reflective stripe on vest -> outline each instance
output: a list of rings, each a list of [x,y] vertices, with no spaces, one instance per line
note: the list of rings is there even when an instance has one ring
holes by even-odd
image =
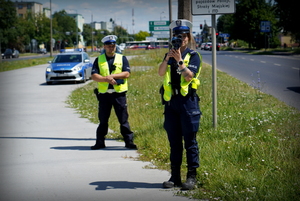
[[[183,76],[181,76],[181,84],[180,82],[181,87],[180,92],[182,96],[186,96],[188,93],[190,84],[193,89],[197,89],[197,88],[200,84],[200,82],[198,78],[200,74],[200,72],[202,68],[202,56],[197,52],[200,58],[200,65],[196,74],[194,78],[190,81],[189,82],[185,80]],[[172,95],[171,76],[171,67],[172,66],[168,65],[166,73],[164,79],[163,88],[164,86],[164,93],[163,97],[165,101],[170,101]],[[183,61],[186,67],[187,67],[191,56],[190,52],[189,54],[188,52]]]
[[[102,76],[106,76],[110,75],[108,63],[106,59],[105,53],[98,56],[98,64],[101,77]],[[122,60],[123,55],[116,53],[115,56],[113,65],[116,66],[115,70],[111,72],[113,73],[110,74],[117,74],[122,72],[123,60]],[[114,88],[116,92],[120,93],[128,90],[128,87],[127,78],[124,79],[124,84],[117,85],[113,85]],[[101,93],[106,93],[108,89],[109,83],[107,82],[98,82],[98,91]]]

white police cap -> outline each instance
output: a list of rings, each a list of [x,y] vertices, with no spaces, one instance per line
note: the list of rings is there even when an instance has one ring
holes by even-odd
[[[192,23],[188,20],[183,19],[179,19],[177,20],[172,22],[169,26],[170,29],[172,29],[174,34],[189,33],[190,33],[190,29],[192,28]]]
[[[109,36],[105,36],[101,41],[102,42],[105,44],[115,44],[117,39],[117,36],[113,35],[107,35]]]

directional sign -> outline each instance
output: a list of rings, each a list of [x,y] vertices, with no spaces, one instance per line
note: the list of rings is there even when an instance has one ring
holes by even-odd
[[[219,33],[219,37],[224,37],[225,38],[230,37],[230,34],[224,33],[220,34]]]
[[[260,31],[263,32],[270,32],[271,26],[271,25],[270,21],[261,21],[260,27]]]
[[[201,15],[220,14],[224,14],[235,13],[235,1],[233,0],[192,0],[192,15]]]
[[[149,21],[149,31],[169,31],[169,26],[170,22],[168,21]]]

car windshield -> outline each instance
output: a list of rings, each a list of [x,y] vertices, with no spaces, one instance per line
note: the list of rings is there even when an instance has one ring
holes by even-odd
[[[57,55],[57,56],[53,61],[53,63],[62,63],[77,62],[82,62],[82,58],[81,55],[77,54],[79,55],[75,55],[75,54],[73,55]]]

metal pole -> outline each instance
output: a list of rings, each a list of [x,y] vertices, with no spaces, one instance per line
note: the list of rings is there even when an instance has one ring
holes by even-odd
[[[92,53],[93,51],[93,26],[90,27],[92,28]],[[92,25],[93,21],[93,14],[91,14],[91,25]]]
[[[52,37],[53,37],[52,34],[52,5],[51,0],[50,1],[50,56],[51,58],[53,54],[53,50]]]
[[[172,20],[172,0],[169,0],[169,21],[171,24]],[[171,40],[172,36],[172,31],[173,30],[169,29],[169,37]]]
[[[76,16],[76,47],[78,50],[78,13]]]
[[[216,128],[217,128],[217,82],[216,57],[216,30],[215,32],[216,24],[216,18],[215,14],[212,14],[212,35],[212,91],[213,109],[213,127]]]

